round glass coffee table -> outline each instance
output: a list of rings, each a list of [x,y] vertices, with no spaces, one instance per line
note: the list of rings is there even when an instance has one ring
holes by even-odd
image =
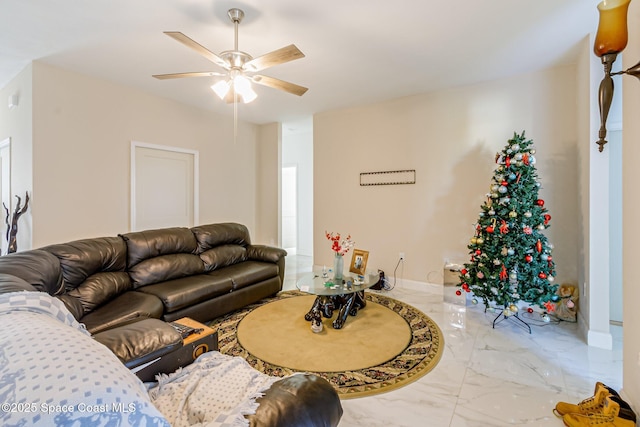
[[[379,282],[379,274],[373,270],[367,270],[364,276],[351,273],[344,273],[342,280],[335,280],[331,274],[324,278],[322,272],[314,270],[313,273],[306,274],[299,279],[296,285],[300,291],[312,294],[317,296],[309,312],[304,316],[308,322],[320,315],[330,319],[335,311],[339,312],[333,323],[333,329],[341,329],[346,321],[348,315],[356,316],[359,310],[366,306],[364,291]]]

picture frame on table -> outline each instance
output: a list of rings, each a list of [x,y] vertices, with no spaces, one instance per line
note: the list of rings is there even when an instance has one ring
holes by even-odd
[[[370,252],[358,249],[354,249],[352,256],[351,263],[349,270],[351,272],[360,275],[365,275],[366,267],[368,259],[369,253]]]

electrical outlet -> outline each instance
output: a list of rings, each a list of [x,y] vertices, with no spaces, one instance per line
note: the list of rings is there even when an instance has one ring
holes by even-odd
[[[400,260],[403,261],[405,260],[405,254],[404,252],[400,252],[399,255]]]

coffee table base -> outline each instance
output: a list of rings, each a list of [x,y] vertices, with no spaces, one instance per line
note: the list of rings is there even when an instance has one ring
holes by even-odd
[[[341,329],[346,321],[348,315],[356,316],[358,311],[366,306],[366,301],[364,297],[364,291],[358,291],[344,295],[324,296],[317,296],[309,312],[304,316],[306,321],[310,321],[319,314],[326,318],[331,318],[335,310],[339,310],[336,318],[333,322],[333,329]]]

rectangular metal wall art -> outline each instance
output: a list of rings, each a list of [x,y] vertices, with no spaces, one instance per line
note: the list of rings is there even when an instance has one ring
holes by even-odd
[[[368,172],[360,173],[360,186],[389,185],[416,184],[416,170],[398,170],[396,171],[388,171]]]

